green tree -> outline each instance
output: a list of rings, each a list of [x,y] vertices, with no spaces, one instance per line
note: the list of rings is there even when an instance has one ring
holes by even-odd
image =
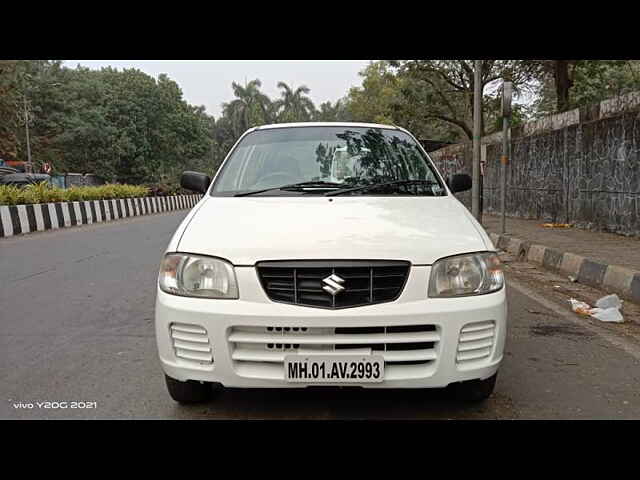
[[[96,173],[107,180],[135,183],[166,181],[177,182],[177,172],[185,166],[206,158],[211,159],[213,119],[205,113],[203,107],[194,107],[185,102],[178,84],[161,74],[157,80],[136,69],[119,70],[107,68],[98,71],[80,67],[73,69],[62,66],[61,62],[23,62],[25,85],[32,119],[30,132],[33,156],[36,163],[51,162],[57,172]],[[23,136],[18,128],[18,157],[25,158]]]
[[[272,102],[268,97],[260,91],[261,83],[259,78],[251,81],[244,87],[232,81],[232,87],[236,98],[230,102],[223,105],[223,115],[229,117],[232,123],[235,135],[238,136],[251,127],[272,122],[274,119]]]
[[[315,107],[311,99],[307,96],[310,90],[307,86],[303,85],[294,90],[285,83],[281,81],[276,85],[281,91],[281,98],[275,102],[275,110],[277,113],[277,119],[279,123],[309,121],[315,110]]]
[[[640,90],[640,61],[636,60],[545,60],[540,62],[541,67],[537,78],[536,97],[534,104],[536,114],[540,116],[564,111],[597,102],[634,91]]]
[[[338,100],[334,103],[329,101],[321,103],[319,108],[314,111],[312,117],[314,121],[323,122],[349,121],[350,115],[345,106],[345,100]]]
[[[442,121],[459,128],[467,139],[473,139],[474,71],[474,62],[470,60],[414,60],[392,63],[399,68],[399,76],[406,79],[405,95],[412,98],[415,106],[418,101],[425,120]],[[481,134],[491,133],[495,118],[499,113],[495,106],[500,93],[499,86],[502,80],[511,80],[516,98],[529,88],[540,68],[539,63],[519,60],[483,60],[481,80],[483,115],[481,125]]]
[[[355,121],[373,123],[394,124],[394,118],[395,106],[402,101],[402,81],[392,70],[388,61],[371,62],[359,75],[363,78],[361,87],[352,87],[349,92],[347,108]]]
[[[20,82],[21,74],[20,62],[15,60],[0,60],[0,158],[9,159],[13,159],[17,157],[18,141],[17,135],[18,125],[18,117],[17,113],[20,103],[20,94],[18,86]]]
[[[425,105],[428,99],[424,92],[426,85],[406,75],[400,74],[398,67],[387,61],[371,62],[359,75],[363,78],[361,87],[352,87],[345,102],[350,120],[361,122],[389,124],[395,124],[408,129],[420,138],[447,140],[457,140],[460,135],[457,128],[446,123],[427,116]]]

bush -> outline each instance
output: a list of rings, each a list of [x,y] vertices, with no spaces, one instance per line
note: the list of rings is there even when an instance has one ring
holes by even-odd
[[[147,196],[150,192],[149,188],[142,186],[115,184],[109,184],[98,186],[77,186],[66,189],[52,186],[46,182],[31,185],[21,188],[10,185],[0,185],[0,205],[11,205],[58,202],[71,201],[82,201],[141,197]]]
[[[149,189],[151,195],[156,196],[178,195],[193,194],[193,192],[181,188],[179,184],[156,183],[146,184]]]
[[[0,188],[0,205],[14,205],[19,203],[18,200],[20,194],[20,190],[18,187],[7,185],[2,185]]]

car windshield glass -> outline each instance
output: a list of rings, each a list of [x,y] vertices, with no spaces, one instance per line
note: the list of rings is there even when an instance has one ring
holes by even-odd
[[[427,159],[411,136],[400,130],[382,128],[316,126],[312,127],[285,127],[253,131],[244,137],[225,164],[212,189],[212,195],[226,195],[250,192],[255,192],[261,195],[293,195],[323,193],[328,190],[389,182],[424,180],[425,189],[408,188],[392,192],[413,195],[444,195],[445,190]],[[307,188],[279,190],[282,186],[302,183],[303,182],[330,182],[334,185],[311,185]],[[381,191],[364,189],[356,192],[360,195],[379,195]]]

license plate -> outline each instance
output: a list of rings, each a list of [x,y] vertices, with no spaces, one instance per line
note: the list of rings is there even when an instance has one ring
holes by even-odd
[[[371,383],[382,382],[384,378],[384,361],[382,356],[372,355],[363,356],[351,355],[286,355],[284,364],[286,381],[298,383]]]

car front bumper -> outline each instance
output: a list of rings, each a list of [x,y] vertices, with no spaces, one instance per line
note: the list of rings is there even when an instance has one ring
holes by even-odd
[[[429,299],[426,294],[430,268],[413,266],[401,296],[393,302],[334,310],[276,303],[268,299],[263,290],[253,267],[235,267],[241,298],[236,300],[218,300],[173,296],[157,290],[155,321],[157,345],[162,368],[168,376],[181,381],[192,380],[220,383],[226,387],[241,388],[299,388],[314,385],[353,385],[371,388],[436,388],[467,380],[488,378],[497,371],[503,356],[507,322],[506,288],[491,294],[457,298]],[[309,353],[309,349],[320,349],[316,353],[329,354],[371,353],[385,355],[385,377],[381,383],[290,383],[285,380],[283,357],[288,354]],[[372,331],[385,333],[370,333],[362,327],[386,327]],[[354,327],[346,334],[342,333],[345,327]],[[398,326],[407,329],[398,334]]]

